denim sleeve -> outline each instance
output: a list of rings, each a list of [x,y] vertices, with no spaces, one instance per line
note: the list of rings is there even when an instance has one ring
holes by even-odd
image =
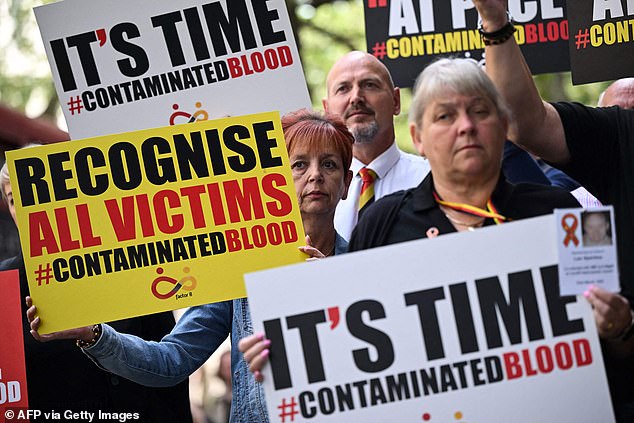
[[[102,335],[97,343],[83,351],[95,362],[104,369],[145,386],[159,387],[172,386],[183,380],[200,367],[230,334],[232,318],[232,300],[190,308],[181,318],[172,331],[159,342],[147,341],[132,335],[118,333],[108,325],[104,324]]]

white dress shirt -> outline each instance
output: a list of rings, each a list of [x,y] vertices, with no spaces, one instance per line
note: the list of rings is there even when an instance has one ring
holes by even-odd
[[[394,192],[415,187],[421,182],[430,170],[428,161],[419,156],[403,152],[394,143],[387,150],[366,166],[375,171],[379,178],[374,183],[375,201],[384,196]],[[344,239],[349,240],[358,218],[358,204],[362,183],[359,170],[366,165],[353,157],[350,169],[353,173],[353,178],[349,190],[347,199],[340,201],[337,207],[334,219],[335,229]]]

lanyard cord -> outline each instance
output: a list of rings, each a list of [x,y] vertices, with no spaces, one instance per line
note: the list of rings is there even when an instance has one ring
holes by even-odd
[[[439,204],[455,210],[477,216],[488,218],[492,218],[496,224],[501,224],[508,219],[499,213],[490,199],[487,202],[487,210],[481,209],[481,208],[462,203],[449,202],[442,200],[438,194],[434,190],[433,193],[435,201]]]

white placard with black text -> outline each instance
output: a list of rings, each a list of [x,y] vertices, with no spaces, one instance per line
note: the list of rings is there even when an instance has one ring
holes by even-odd
[[[171,1],[117,0],[88,1],[66,0],[36,8],[35,13],[51,68],[56,88],[72,139],[76,139],[164,126],[200,120],[272,111],[287,112],[310,106],[310,99],[284,0],[249,1],[245,0],[216,1],[175,0]]]
[[[500,422],[607,422],[614,421],[597,333],[589,304],[581,296],[560,297],[557,276],[557,248],[553,215],[478,230],[416,241],[245,275],[254,328],[272,340],[269,364],[264,369],[266,399],[272,423],[312,421],[329,422]]]

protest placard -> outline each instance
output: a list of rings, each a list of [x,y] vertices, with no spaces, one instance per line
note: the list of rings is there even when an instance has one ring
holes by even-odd
[[[570,27],[571,41],[569,45],[572,78],[573,84],[582,84],[634,76],[634,9],[631,2],[617,0],[613,1],[595,0],[568,0],[567,5]]]
[[[0,407],[8,412],[12,408],[28,407],[27,389],[22,322],[23,317],[20,305],[20,291],[18,270],[0,271],[0,319],[1,323],[0,358]],[[5,413],[7,420],[9,419]]]
[[[272,112],[132,132],[14,151],[7,154],[21,242],[31,294],[42,318],[42,333],[245,296],[242,273],[301,261],[305,256],[296,249],[305,242],[292,176],[278,113]]]
[[[276,110],[283,113],[310,106],[310,100],[284,0],[251,1],[241,0],[200,2],[192,0],[158,1],[128,0],[76,1],[66,0],[36,8],[35,13],[51,68],[57,92],[72,139],[164,126],[215,117],[232,116]]]
[[[471,0],[450,1],[444,0],[364,0],[365,21],[367,50],[387,66],[396,84],[401,87],[412,87],[416,77],[426,65],[439,56],[452,56],[469,57],[484,63],[484,46],[477,28],[478,16]],[[536,0],[528,2],[521,0],[509,0],[509,11],[516,25],[515,37],[533,74],[567,71],[570,67],[568,52],[568,24],[564,8],[566,0]]]
[[[614,422],[599,342],[590,305],[583,297],[560,297],[557,276],[557,247],[553,215],[482,229],[373,249],[319,261],[245,275],[255,332],[262,330],[271,341],[270,363],[264,368],[264,387],[271,421],[380,422],[392,421],[453,422]]]

